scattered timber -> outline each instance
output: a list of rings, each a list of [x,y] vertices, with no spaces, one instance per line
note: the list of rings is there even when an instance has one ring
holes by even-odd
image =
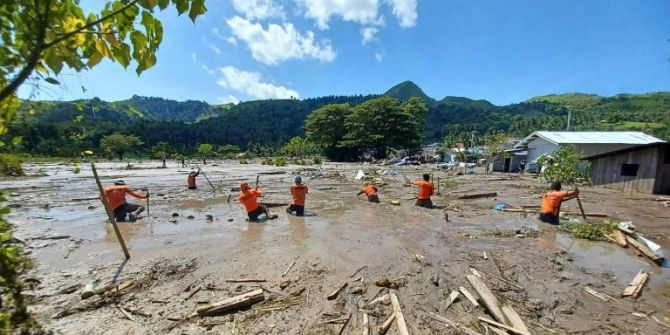
[[[362,335],[369,335],[369,323],[368,314],[364,312],[362,317],[363,325],[362,324],[363,328]]]
[[[459,291],[476,307],[478,307],[480,306],[478,302],[474,296],[465,288],[463,287],[459,287]]]
[[[501,308],[503,313],[509,322],[514,328],[522,331],[526,333],[531,333],[519,315],[511,306],[507,304],[503,304]]]
[[[396,318],[396,314],[394,313],[392,313],[378,329],[378,334],[382,335],[387,333]]]
[[[477,318],[481,321],[489,324],[509,331],[515,334],[522,335],[530,335],[530,333],[513,327],[508,326],[502,323],[501,323],[482,317]]]
[[[339,292],[348,286],[348,282],[344,282],[340,284],[337,289],[335,289],[332,293],[327,296],[327,300],[334,300],[339,294]]]
[[[477,277],[473,275],[466,275],[466,278],[470,283],[473,287],[477,293],[482,299],[486,308],[489,312],[497,321],[501,322],[505,322],[505,320],[502,312],[500,309],[500,304],[497,298],[493,294],[487,286]]]
[[[399,301],[395,293],[391,292],[389,294],[396,318],[396,323],[398,330],[398,335],[409,335],[409,333],[400,305]]]
[[[603,301],[607,301],[606,302],[610,300],[607,295],[604,294],[596,291],[593,289],[587,286],[588,287],[584,287],[584,291],[589,294]]]
[[[648,280],[649,274],[641,270],[640,270],[634,278],[628,285],[624,290],[622,294],[623,297],[631,296],[634,298],[638,297],[642,289]]]
[[[615,243],[622,247],[627,247],[628,245],[628,243],[625,236],[623,232],[619,230],[615,230],[613,233],[613,236],[616,242]]]
[[[283,272],[282,277],[285,277],[295,264],[297,262],[293,261],[285,271]]]
[[[68,239],[72,236],[68,235],[54,235],[52,236],[37,236],[39,237],[28,238],[28,240],[53,240]]]
[[[457,291],[452,291],[449,296],[447,301],[445,309],[449,308],[449,306],[459,298],[459,292]]]
[[[461,331],[468,335],[482,335],[482,334],[474,330],[462,325],[458,324],[458,323],[441,316],[431,312],[428,312],[428,316],[433,319],[437,321],[441,322],[447,326],[450,326],[460,330]]]
[[[265,282],[268,280],[264,279],[227,279],[224,281],[234,283],[255,282]]]
[[[637,249],[654,262],[658,265],[662,263],[664,258],[660,256],[651,250],[645,245],[639,242],[634,238],[632,236],[626,235],[625,237],[628,243]]]
[[[221,314],[234,310],[242,308],[249,307],[254,304],[265,300],[264,294],[262,289],[258,289],[239,295],[198,308],[195,313],[190,316],[200,315],[201,316]]]
[[[461,196],[460,196],[456,199],[471,199],[482,198],[497,197],[497,192],[491,192],[487,193],[484,193],[468,194]]]
[[[202,287],[201,286],[197,287],[194,291],[193,289],[185,299],[187,301],[192,298],[192,297],[200,291],[201,291]]]

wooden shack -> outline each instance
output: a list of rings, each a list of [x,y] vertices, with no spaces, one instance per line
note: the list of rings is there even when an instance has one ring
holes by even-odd
[[[632,191],[657,194],[670,194],[670,143],[653,143],[592,156],[585,158],[591,162],[591,179],[594,185],[624,191]]]

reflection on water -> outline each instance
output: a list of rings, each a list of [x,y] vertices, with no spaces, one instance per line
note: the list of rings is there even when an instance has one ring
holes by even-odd
[[[248,249],[256,246],[263,238],[263,233],[265,229],[266,225],[265,223],[253,223],[249,222],[246,230],[241,230],[241,239],[242,247]]]
[[[288,220],[291,227],[290,238],[293,243],[297,245],[299,244],[303,245],[309,236],[309,231],[307,228],[305,221],[305,217],[299,217],[288,215]]]

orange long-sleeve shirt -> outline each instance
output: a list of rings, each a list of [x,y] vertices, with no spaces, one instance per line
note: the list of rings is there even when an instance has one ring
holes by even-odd
[[[418,180],[410,182],[414,185],[415,185],[419,187],[419,191],[417,199],[422,200],[429,200],[435,189],[433,183],[422,180]]]
[[[104,189],[105,194],[108,200],[111,210],[114,210],[121,205],[126,202],[126,193],[138,199],[146,199],[146,197],[142,195],[131,190],[128,186],[124,185],[112,185],[114,186],[109,186]]]
[[[291,187],[292,200],[291,204],[296,205],[303,206],[305,205],[306,195],[308,193],[308,189],[307,185],[301,184],[292,184]]]
[[[556,216],[559,214],[560,206],[564,198],[567,196],[568,192],[564,191],[548,191],[543,197],[541,205],[541,209],[540,213],[549,214]]]
[[[375,186],[369,185],[362,188],[361,191],[362,192],[366,194],[366,196],[370,197],[372,195],[376,195],[378,191],[378,190]]]
[[[248,213],[252,212],[258,208],[258,204],[257,197],[263,193],[258,189],[252,189],[245,191],[241,191],[238,199]]]

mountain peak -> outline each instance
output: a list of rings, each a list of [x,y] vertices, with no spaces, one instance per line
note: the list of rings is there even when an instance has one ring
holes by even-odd
[[[411,81],[407,80],[394,86],[384,93],[383,95],[393,97],[399,100],[406,100],[412,97],[419,97],[425,102],[430,104],[434,102],[434,100],[426,95],[418,85]]]

